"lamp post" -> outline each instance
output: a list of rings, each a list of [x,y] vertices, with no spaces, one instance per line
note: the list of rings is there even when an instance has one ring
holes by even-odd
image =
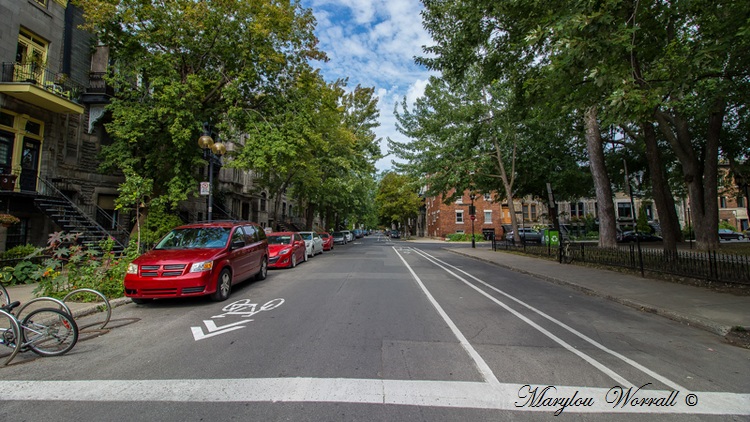
[[[217,138],[216,143],[211,136],[211,132],[208,123],[203,123],[203,134],[199,137],[198,142],[199,147],[203,149],[204,157],[209,163],[208,178],[207,207],[207,221],[212,222],[213,193],[213,183],[214,163],[216,160],[220,165],[220,157],[226,153],[226,146]]]
[[[475,192],[472,190],[469,195],[471,202],[470,208],[469,212],[471,221],[471,238],[472,248],[475,248],[474,225],[474,222],[476,218],[475,206],[474,205],[474,200],[476,196]]]

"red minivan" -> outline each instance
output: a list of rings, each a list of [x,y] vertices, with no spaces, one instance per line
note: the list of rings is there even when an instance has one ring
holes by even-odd
[[[198,223],[178,227],[169,232],[152,250],[140,256],[129,265],[124,281],[125,295],[138,304],[145,303],[153,299],[210,295],[214,301],[223,301],[229,297],[233,285],[253,277],[257,280],[264,280],[267,275],[269,253],[266,235],[262,227],[255,223],[235,221],[221,221],[206,223]]]

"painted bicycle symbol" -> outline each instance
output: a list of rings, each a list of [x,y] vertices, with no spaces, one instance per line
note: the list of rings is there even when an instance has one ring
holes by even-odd
[[[267,302],[258,308],[258,304],[254,303],[251,303],[251,299],[245,299],[239,300],[228,305],[221,309],[225,312],[225,313],[211,317],[214,318],[222,318],[231,315],[238,315],[247,318],[252,316],[260,312],[274,309],[280,306],[284,303],[284,299],[278,298]]]
[[[203,320],[206,329],[206,333],[201,326],[194,326],[190,328],[196,341],[239,329],[244,328],[246,323],[253,321],[253,319],[247,319],[261,312],[271,310],[280,306],[284,303],[284,299],[278,298],[269,301],[259,307],[257,303],[252,303],[250,299],[242,299],[234,302],[222,308],[224,313],[210,317],[213,319]],[[239,316],[244,319],[239,321],[220,326],[217,326],[214,319],[227,317],[228,316]]]

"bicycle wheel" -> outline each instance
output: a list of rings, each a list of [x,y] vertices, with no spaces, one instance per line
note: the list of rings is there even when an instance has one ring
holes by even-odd
[[[24,346],[28,346],[34,352],[41,356],[55,356],[64,354],[73,348],[78,339],[78,328],[73,318],[68,314],[57,309],[47,308],[42,308],[30,312],[23,320],[21,324],[24,341]]]
[[[18,322],[14,316],[7,312],[0,310],[0,364],[4,366],[8,364],[16,355],[20,349],[20,327]]]
[[[571,243],[567,243],[564,248],[563,251],[563,261],[567,264],[569,264],[573,262],[574,258],[573,251],[573,247]]]

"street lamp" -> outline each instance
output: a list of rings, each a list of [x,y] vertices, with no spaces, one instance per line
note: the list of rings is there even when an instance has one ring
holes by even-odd
[[[207,198],[207,221],[212,222],[213,193],[213,184],[214,162],[220,165],[220,157],[226,153],[226,146],[217,138],[216,143],[211,136],[211,132],[208,123],[203,123],[203,134],[199,137],[198,142],[199,147],[203,149],[204,157],[209,163]],[[205,195],[203,188],[200,193]]]

